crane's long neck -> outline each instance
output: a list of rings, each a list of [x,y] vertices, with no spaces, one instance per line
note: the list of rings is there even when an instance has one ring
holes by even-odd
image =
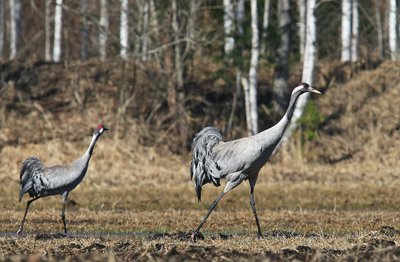
[[[91,141],[89,146],[85,154],[88,158],[88,160],[89,160],[93,152],[94,147],[99,137],[99,135],[98,134],[94,134]]]
[[[279,122],[270,128],[261,132],[257,135],[260,139],[261,140],[260,142],[267,144],[265,145],[277,144],[283,135],[283,134],[291,120],[295,107],[296,102],[298,98],[302,93],[303,92],[297,92],[293,94],[292,93],[289,105],[284,115]]]

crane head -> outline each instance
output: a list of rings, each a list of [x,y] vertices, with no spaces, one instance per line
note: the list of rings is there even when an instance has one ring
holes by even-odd
[[[110,130],[104,126],[105,125],[99,124],[95,131],[95,134],[101,134],[105,131]]]
[[[309,92],[317,94],[321,94],[321,92],[317,90],[312,87],[307,83],[303,83],[305,82],[302,83],[296,87],[294,89],[292,93],[292,95],[295,93],[300,92],[302,93]]]

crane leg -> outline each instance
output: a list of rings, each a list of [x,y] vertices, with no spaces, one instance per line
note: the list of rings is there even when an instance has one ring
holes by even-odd
[[[263,237],[262,234],[260,225],[256,210],[254,196],[254,187],[251,187],[250,192],[250,204],[252,208],[255,218],[257,226],[258,232],[258,239],[261,239]]]
[[[225,192],[222,192],[213,203],[210,207],[206,215],[200,223],[199,225],[192,235],[191,234],[192,241],[195,241],[200,230],[204,224],[211,213],[217,205],[221,198],[224,196]]]
[[[65,216],[66,203],[67,203],[68,192],[62,195],[63,197],[63,205],[62,209],[61,216],[63,223],[64,229],[64,233],[67,234],[67,230]]]
[[[25,221],[29,208],[31,204],[32,203],[38,199],[42,197],[37,197],[28,201],[27,202],[27,203],[23,219],[22,220],[21,224],[17,232],[17,235],[20,235],[22,233]]]

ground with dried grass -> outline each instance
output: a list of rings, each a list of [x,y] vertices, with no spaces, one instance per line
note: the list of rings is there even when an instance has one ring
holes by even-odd
[[[313,101],[323,116],[313,140],[304,141],[301,131],[261,171],[255,193],[260,221],[266,237],[257,241],[254,219],[249,204],[249,187],[245,183],[226,195],[207,222],[203,231],[205,239],[192,243],[188,237],[222,188],[205,185],[203,201],[198,204],[189,174],[189,154],[176,155],[167,149],[172,130],[164,129],[156,138],[144,120],[132,114],[120,118],[112,95],[117,81],[110,75],[107,83],[93,81],[94,88],[106,87],[103,92],[91,93],[84,76],[92,73],[82,69],[81,79],[76,78],[78,74],[70,73],[68,80],[58,83],[72,88],[51,95],[44,93],[31,98],[14,86],[7,86],[3,93],[0,134],[0,178],[2,194],[0,198],[0,259],[71,260],[95,260],[99,261],[132,260],[152,261],[157,260],[245,260],[260,261],[265,259],[332,260],[374,259],[391,261],[400,257],[400,193],[398,189],[400,185],[400,149],[399,64],[386,63],[373,70],[355,72],[350,80],[341,82],[330,79],[324,90],[324,95]],[[26,235],[19,237],[14,236],[22,217],[25,203],[18,203],[19,170],[22,159],[34,155],[49,165],[72,161],[87,148],[93,128],[101,121],[110,125],[113,131],[103,135],[96,146],[87,177],[70,195],[67,212],[70,236],[61,235],[62,223],[60,218],[61,198],[55,197],[39,200],[32,205],[25,228]],[[61,70],[58,64],[54,71]]]

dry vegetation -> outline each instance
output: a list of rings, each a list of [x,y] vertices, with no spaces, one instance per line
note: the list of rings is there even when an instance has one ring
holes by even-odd
[[[192,183],[189,177],[189,152],[182,155],[173,154],[169,149],[174,140],[173,120],[169,118],[159,93],[144,97],[146,84],[154,83],[138,69],[137,76],[129,75],[123,77],[134,84],[134,100],[123,108],[117,97],[120,91],[121,75],[118,64],[100,65],[88,63],[73,65],[5,65],[2,72],[19,72],[18,80],[14,85],[11,81],[1,89],[0,134],[0,178],[2,193],[0,200],[0,259],[17,259],[55,260],[60,259],[113,261],[117,259],[154,260],[250,260],[259,261],[264,259],[333,260],[369,259],[392,260],[400,257],[400,212],[400,178],[400,149],[399,64],[383,63],[377,69],[355,73],[348,81],[344,81],[327,69],[332,75],[319,79],[319,86],[325,86],[324,95],[314,100],[323,117],[313,141],[302,141],[300,132],[261,172],[256,189],[256,199],[262,226],[267,237],[260,241],[256,241],[255,226],[249,205],[248,185],[242,185],[226,196],[204,227],[205,239],[192,244],[188,239],[188,234],[197,224],[211,202],[221,189],[206,185],[203,203],[197,203]],[[21,160],[34,154],[49,165],[71,161],[80,155],[89,143],[91,132],[99,121],[111,126],[112,131],[102,136],[97,145],[87,176],[79,187],[70,194],[67,215],[71,236],[67,237],[55,233],[61,231],[62,225],[60,218],[61,199],[56,197],[40,200],[33,204],[26,225],[27,236],[17,238],[13,235],[23,214],[24,204],[18,204],[18,176]],[[218,107],[209,104],[203,108],[210,115],[191,119],[191,132],[195,132],[200,125],[211,124],[224,125],[211,119]],[[203,89],[190,95],[189,102],[195,103],[203,90],[206,94],[218,92],[211,86],[222,82],[218,79],[207,84],[203,79]],[[242,135],[239,124],[232,136]]]

